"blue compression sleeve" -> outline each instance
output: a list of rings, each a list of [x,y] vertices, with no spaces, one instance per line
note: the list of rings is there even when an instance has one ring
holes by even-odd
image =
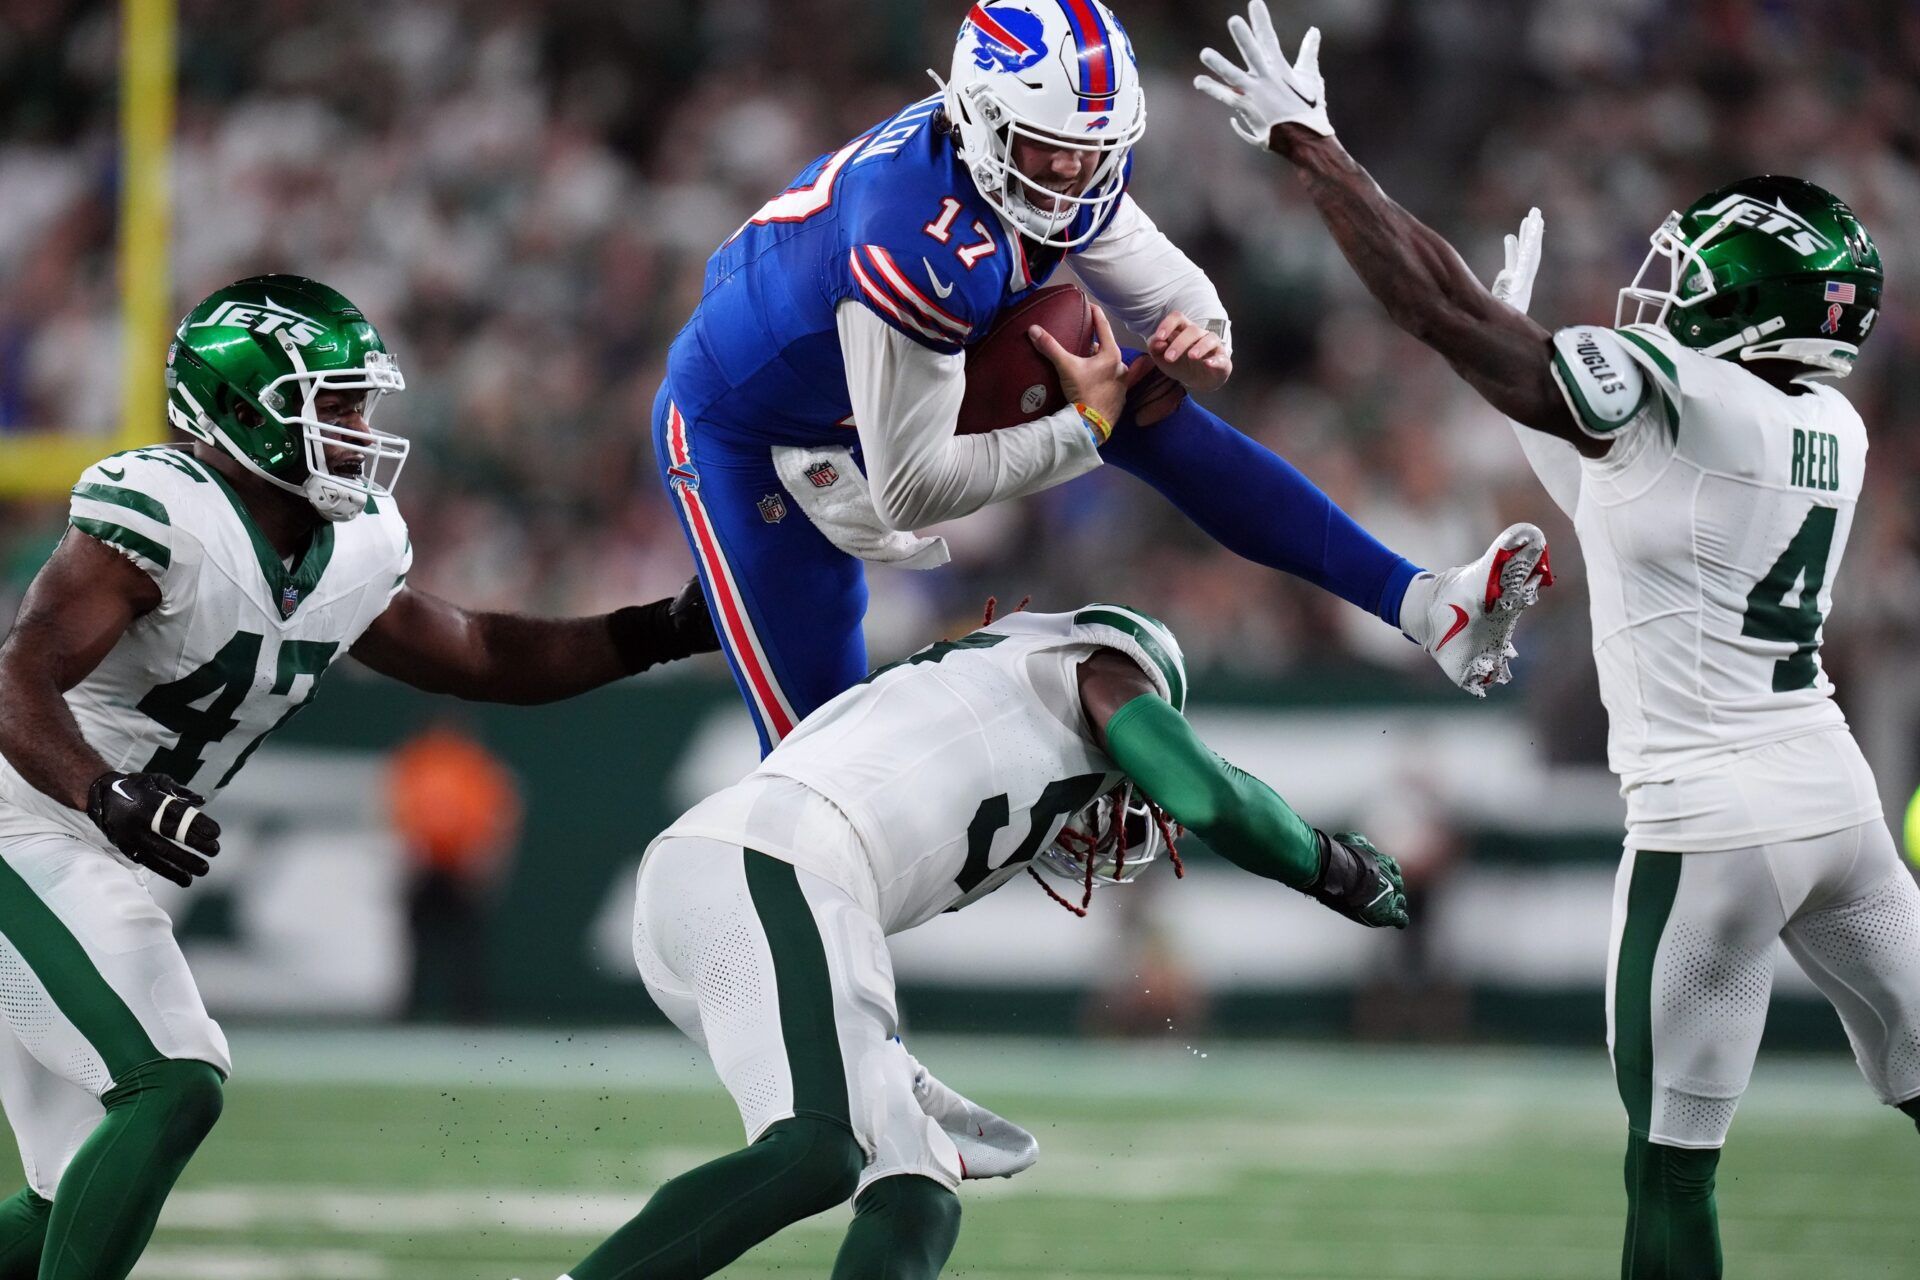
[[[1242,434],[1188,397],[1167,419],[1143,428],[1124,415],[1103,451],[1105,460],[1150,485],[1218,543],[1242,557],[1303,579],[1333,593],[1398,627],[1401,602],[1409,582],[1423,570],[1378,542],[1291,464]]]

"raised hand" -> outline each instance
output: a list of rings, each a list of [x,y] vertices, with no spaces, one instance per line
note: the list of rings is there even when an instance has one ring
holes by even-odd
[[[1517,235],[1509,234],[1504,237],[1504,265],[1489,288],[1493,296],[1524,314],[1529,310],[1533,285],[1540,263],[1544,224],[1540,210],[1536,207],[1531,209],[1521,224]]]
[[[1245,64],[1244,68],[1210,47],[1203,50],[1199,58],[1214,76],[1197,76],[1194,87],[1230,108],[1236,114],[1231,126],[1245,141],[1264,149],[1273,149],[1273,131],[1280,125],[1295,124],[1326,138],[1334,133],[1327,114],[1325,87],[1318,65],[1319,28],[1310,28],[1302,40],[1297,58],[1291,64],[1283,55],[1265,0],[1251,0],[1248,19],[1230,17],[1228,26]]]

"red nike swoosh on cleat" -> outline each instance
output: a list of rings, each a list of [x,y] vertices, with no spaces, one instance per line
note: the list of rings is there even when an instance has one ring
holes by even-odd
[[[1458,605],[1450,605],[1458,617],[1456,621],[1434,648],[1435,653],[1442,649],[1466,627],[1470,620],[1468,612]]]

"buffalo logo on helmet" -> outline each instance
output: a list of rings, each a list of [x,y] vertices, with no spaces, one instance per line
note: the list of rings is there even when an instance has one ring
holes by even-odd
[[[805,469],[804,474],[812,486],[818,489],[831,488],[839,479],[837,469],[831,461],[821,461]]]
[[[779,523],[787,516],[787,507],[783,496],[776,492],[767,494],[757,501],[756,505],[763,520],[770,524]]]
[[[1026,10],[1009,5],[974,4],[962,29],[962,39],[970,31],[977,41],[973,53],[976,66],[982,70],[1022,71],[1040,61],[1047,53],[1042,19]]]

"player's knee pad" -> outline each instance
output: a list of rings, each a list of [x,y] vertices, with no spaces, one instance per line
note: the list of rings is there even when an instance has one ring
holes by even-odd
[[[206,1136],[220,1116],[225,1102],[221,1074],[208,1063],[190,1059],[156,1059],[127,1071],[101,1099],[108,1111],[158,1101],[164,1114],[164,1131],[169,1141],[190,1150]]]
[[[854,1192],[867,1158],[847,1126],[808,1116],[795,1116],[773,1123],[754,1146],[773,1150],[782,1164],[778,1177],[798,1197],[807,1215],[844,1203]]]
[[[956,1193],[932,1179],[918,1175],[901,1175],[879,1179],[862,1192],[855,1204],[856,1216],[886,1215],[895,1234],[911,1238],[945,1241],[949,1246],[958,1233],[962,1212],[961,1204]]]
[[[1629,1196],[1637,1205],[1667,1207],[1695,1205],[1712,1200],[1717,1168],[1721,1153],[1720,1148],[1680,1148],[1653,1143],[1638,1135],[1630,1135],[1626,1164],[1626,1179]]]

